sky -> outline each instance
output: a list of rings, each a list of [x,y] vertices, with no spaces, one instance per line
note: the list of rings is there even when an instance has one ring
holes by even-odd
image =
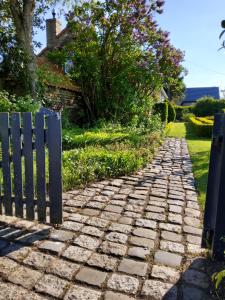
[[[222,30],[221,25],[221,20],[225,19],[225,0],[166,0],[163,14],[157,17],[158,23],[164,30],[168,30],[171,34],[170,37],[173,45],[185,52],[185,62],[182,64],[188,69],[188,74],[185,79],[185,83],[187,87],[192,87],[219,86],[221,89],[225,89],[225,49],[219,50],[221,43],[219,36]]]
[[[220,23],[225,17],[225,0],[166,0],[163,15],[157,15],[157,20],[162,29],[169,31],[172,44],[178,48],[185,52],[185,61],[183,64],[188,71],[188,74],[184,80],[187,87],[202,87],[219,86],[221,90],[225,89],[225,49],[219,50],[221,43],[219,36],[222,30]],[[45,46],[46,42],[45,31],[39,31],[37,35],[37,40],[41,42]],[[61,17],[62,26],[65,26],[65,21]],[[51,12],[46,16],[51,17]]]

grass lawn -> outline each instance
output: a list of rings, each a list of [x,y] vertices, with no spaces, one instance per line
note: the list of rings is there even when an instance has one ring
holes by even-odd
[[[176,137],[180,138],[184,137],[187,139],[188,147],[190,152],[191,158],[193,165],[193,170],[196,181],[197,187],[199,194],[199,201],[203,209],[204,208],[206,192],[207,182],[208,169],[210,149],[211,144],[211,140],[206,138],[200,138],[193,134],[193,133],[189,127],[188,129],[186,123],[173,123],[170,128],[168,132],[167,136],[172,137]]]

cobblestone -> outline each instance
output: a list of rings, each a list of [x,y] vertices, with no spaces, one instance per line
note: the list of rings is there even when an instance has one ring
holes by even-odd
[[[202,215],[199,208],[187,145],[184,139],[165,139],[164,144],[160,147],[154,160],[141,171],[134,175],[101,181],[93,184],[84,189],[79,189],[63,194],[64,208],[64,223],[56,228],[49,225],[36,223],[11,217],[0,216],[0,299],[37,300],[57,299],[70,300],[123,300],[146,299],[185,300],[210,299],[208,292],[210,278],[206,273],[207,260],[204,256],[204,250],[200,248],[202,230],[201,225]]]

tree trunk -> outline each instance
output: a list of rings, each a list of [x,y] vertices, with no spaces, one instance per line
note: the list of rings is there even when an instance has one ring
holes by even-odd
[[[35,0],[25,0],[21,1],[17,0],[9,0],[10,6],[10,10],[11,12],[16,33],[16,38],[19,46],[24,53],[25,57],[24,61],[25,79],[25,83],[24,83],[26,91],[25,90],[26,94],[31,94],[36,99],[36,85],[37,81],[36,68],[35,56],[33,50],[32,41],[33,21],[33,17],[35,6]]]

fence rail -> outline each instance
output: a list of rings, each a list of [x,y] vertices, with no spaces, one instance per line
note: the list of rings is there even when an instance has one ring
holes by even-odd
[[[225,256],[225,114],[216,114],[215,116],[213,129],[211,149],[209,166],[208,179],[206,199],[204,219],[204,223],[202,239],[202,247],[207,248],[212,250],[212,256],[218,260],[224,260]]]
[[[43,108],[40,112],[36,113],[34,120],[31,112],[22,113],[0,113],[0,135],[1,153],[0,170],[1,174],[0,185],[0,213],[6,215],[15,216],[32,220],[36,219],[41,222],[46,222],[48,215],[50,223],[54,224],[58,224],[62,223],[62,162],[61,129],[61,118],[59,113],[55,113]]]

